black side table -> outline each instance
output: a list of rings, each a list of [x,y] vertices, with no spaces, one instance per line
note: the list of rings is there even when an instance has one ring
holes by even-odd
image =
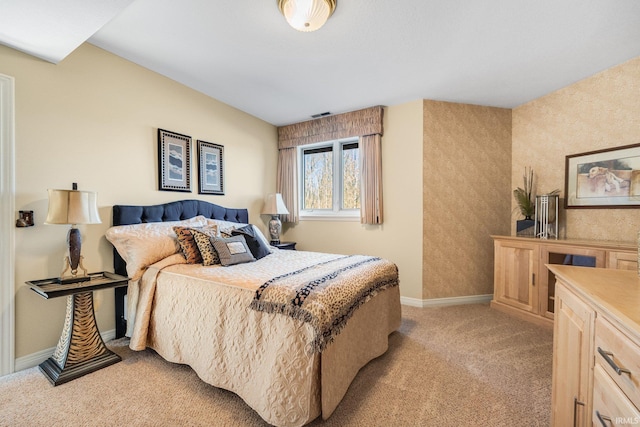
[[[281,242],[276,244],[272,244],[270,245],[280,249],[287,250],[295,250],[296,242]]]
[[[56,297],[67,296],[67,305],[64,326],[56,349],[51,357],[39,365],[40,369],[54,386],[67,382],[115,363],[119,362],[121,358],[107,348],[98,330],[93,305],[93,291],[103,289],[124,286],[128,285],[128,278],[108,272],[90,273],[90,280],[82,282],[63,284],[57,283],[57,278],[32,281],[26,282],[35,292],[47,299]]]

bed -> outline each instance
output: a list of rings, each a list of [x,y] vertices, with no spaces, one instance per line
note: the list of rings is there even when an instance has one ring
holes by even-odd
[[[339,404],[360,368],[388,350],[388,335],[400,326],[400,304],[397,267],[389,261],[375,257],[282,250],[268,246],[261,232],[249,223],[247,209],[230,209],[199,200],[187,200],[152,206],[113,206],[113,227],[107,231],[107,238],[114,246],[114,269],[131,278],[126,291],[116,294],[117,335],[127,334],[132,350],[151,348],[168,361],[188,365],[208,384],[235,392],[268,423],[279,426],[301,426],[318,417],[328,418]],[[182,229],[191,230],[200,243],[206,244],[201,233],[208,232],[220,258],[216,264],[202,247],[200,264],[194,261],[190,252],[184,253]],[[254,252],[256,246],[263,251],[247,262],[239,259]]]

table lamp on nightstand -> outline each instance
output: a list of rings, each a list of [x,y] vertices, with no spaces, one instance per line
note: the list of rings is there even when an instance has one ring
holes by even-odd
[[[73,182],[73,190],[48,189],[49,201],[48,213],[45,224],[64,224],[71,225],[67,238],[68,248],[68,254],[65,258],[63,269],[59,279],[59,283],[72,283],[85,281],[90,279],[82,263],[81,248],[81,233],[75,226],[79,224],[96,224],[101,223],[97,207],[97,192],[77,191],[77,184]],[[78,275],[78,269],[84,272]],[[64,275],[69,272],[69,276]]]
[[[272,245],[280,243],[280,234],[282,226],[278,215],[285,214],[286,216],[289,212],[286,207],[280,193],[267,194],[264,207],[261,213],[263,214],[272,216],[271,220],[269,221],[270,243]]]

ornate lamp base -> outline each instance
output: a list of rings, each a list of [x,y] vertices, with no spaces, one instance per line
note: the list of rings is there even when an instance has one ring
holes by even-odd
[[[282,225],[278,215],[274,214],[269,222],[270,244],[275,245],[280,243],[280,234],[282,227]]]
[[[62,333],[54,354],[38,366],[54,386],[64,383],[120,361],[121,357],[107,349],[98,330],[95,318],[92,292],[85,292],[67,296],[67,305],[65,321]]]

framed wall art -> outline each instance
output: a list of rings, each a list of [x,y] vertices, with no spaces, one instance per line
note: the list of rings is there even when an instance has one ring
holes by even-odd
[[[565,177],[565,208],[635,208],[640,207],[640,144],[629,145],[566,156]]]
[[[198,151],[199,177],[198,183],[199,185],[199,194],[203,194],[224,195],[224,146],[199,140],[197,141]]]
[[[165,191],[170,191],[191,192],[191,137],[162,129],[158,129],[158,151],[159,189]]]

